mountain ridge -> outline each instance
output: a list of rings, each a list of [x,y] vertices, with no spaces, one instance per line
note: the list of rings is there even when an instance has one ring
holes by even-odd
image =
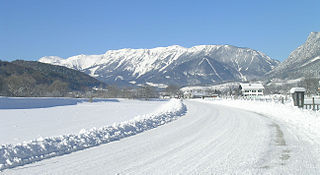
[[[319,72],[318,71],[318,75],[315,74],[317,74],[316,70],[320,70],[320,32],[311,32],[304,43],[297,48],[293,51],[290,54],[286,60],[285,60],[281,63],[274,69],[267,74],[267,77],[274,78],[288,79],[289,78],[293,79],[294,78],[298,78],[307,76],[320,76]],[[310,75],[313,74],[315,75]]]
[[[187,48],[177,45],[165,47],[159,47],[151,49],[130,49],[110,50],[100,55],[78,55],[70,57],[66,59],[54,56],[43,57],[39,59],[40,62],[64,66],[84,72],[100,80],[110,84],[130,85],[130,82],[134,81],[138,83],[144,84],[148,82],[166,84],[193,85],[219,83],[219,82],[239,80],[246,80],[260,77],[271,70],[280,63],[279,61],[272,59],[264,53],[248,48],[238,47],[230,45],[200,45]]]

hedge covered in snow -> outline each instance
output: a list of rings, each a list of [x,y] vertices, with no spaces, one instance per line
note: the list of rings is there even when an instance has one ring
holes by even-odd
[[[52,157],[62,155],[107,143],[140,133],[144,131],[152,129],[164,124],[172,121],[185,114],[187,109],[181,100],[174,99],[163,105],[158,111],[153,113],[135,117],[134,119],[127,121],[100,128],[93,128],[89,130],[82,130],[77,134],[70,134],[53,137],[39,138],[35,140],[14,145],[10,144],[0,145],[0,170],[2,170],[30,163]]]

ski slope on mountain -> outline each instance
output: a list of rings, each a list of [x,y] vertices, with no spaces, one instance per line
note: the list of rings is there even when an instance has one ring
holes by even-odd
[[[179,119],[154,129],[120,140],[63,156],[53,158],[3,171],[4,174],[127,174],[318,174],[320,166],[320,161],[317,148],[317,142],[311,142],[307,135],[283,121],[278,121],[264,115],[230,107],[223,106],[201,101],[184,101],[187,107],[187,114]]]

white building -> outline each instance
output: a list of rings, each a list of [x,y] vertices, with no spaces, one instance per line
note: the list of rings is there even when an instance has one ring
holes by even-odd
[[[258,83],[254,84],[248,83],[241,83],[239,88],[240,88],[242,96],[248,97],[252,97],[263,96],[264,90],[264,86],[262,84]]]
[[[187,98],[201,98],[206,95],[204,91],[202,90],[186,90],[184,93],[184,97]]]

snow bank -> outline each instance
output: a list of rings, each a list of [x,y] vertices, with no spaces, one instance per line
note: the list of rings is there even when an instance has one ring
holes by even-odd
[[[204,102],[210,103],[219,104],[242,109],[262,114],[267,116],[273,119],[278,121],[285,122],[294,128],[304,133],[310,137],[311,141],[315,141],[320,143],[320,111],[314,111],[305,109],[301,109],[294,106],[290,103],[284,104],[273,102],[266,102],[246,100],[207,100]]]
[[[172,121],[185,114],[186,108],[182,101],[174,99],[160,107],[156,112],[149,114],[138,116],[131,120],[115,124],[97,129],[93,128],[90,130],[82,130],[77,134],[71,134],[54,137],[39,138],[35,140],[14,145],[10,144],[0,145],[0,170],[11,168],[44,159],[73,152],[87,148],[114,141],[126,137],[134,135],[159,126]]]

